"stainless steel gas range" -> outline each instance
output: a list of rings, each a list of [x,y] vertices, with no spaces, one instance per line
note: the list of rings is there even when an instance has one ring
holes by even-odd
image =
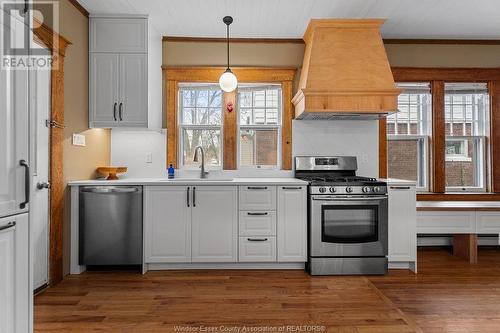
[[[388,200],[386,183],[371,178],[356,176],[357,164],[356,157],[330,156],[295,157],[295,177],[309,182],[308,199],[308,257],[307,270],[313,275],[385,274],[387,270],[388,238]]]

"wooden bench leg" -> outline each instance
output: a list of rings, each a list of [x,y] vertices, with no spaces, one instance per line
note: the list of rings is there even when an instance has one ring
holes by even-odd
[[[458,257],[469,261],[469,263],[473,264],[477,263],[477,234],[455,234],[453,237],[453,254]]]

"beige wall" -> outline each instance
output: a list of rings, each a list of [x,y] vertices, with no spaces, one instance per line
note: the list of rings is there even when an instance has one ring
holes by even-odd
[[[500,45],[446,45],[424,44],[385,44],[390,64],[394,66],[423,67],[500,67]],[[231,66],[286,66],[301,67],[305,45],[299,44],[266,44],[232,43],[231,48]],[[163,41],[163,65],[172,66],[224,66],[226,61],[225,43],[197,42],[179,42]]]

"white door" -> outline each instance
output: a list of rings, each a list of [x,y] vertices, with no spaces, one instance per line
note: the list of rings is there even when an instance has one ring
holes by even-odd
[[[146,186],[144,192],[144,209],[145,263],[191,262],[191,216],[190,187],[182,186]]]
[[[31,161],[31,166],[33,170],[32,195],[30,213],[32,228],[34,283],[33,288],[36,289],[48,283],[48,266],[49,230],[49,157],[49,128],[46,123],[50,116],[50,90],[50,70],[34,70],[30,72],[30,96],[31,102],[30,106],[32,119],[30,132],[33,141],[31,145],[33,151]]]
[[[91,53],[90,57],[89,74],[90,78],[89,89],[90,98],[89,113],[89,127],[111,127],[118,126],[118,103],[119,67],[119,55],[110,53]]]
[[[4,333],[28,333],[31,325],[31,314],[32,294],[30,282],[29,257],[29,229],[28,214],[22,214],[11,217],[0,219],[0,267],[3,267],[0,271],[0,332]]]
[[[119,87],[119,120],[120,126],[131,127],[147,127],[148,123],[148,101],[147,54],[120,54],[119,76],[120,80]]]
[[[195,186],[192,192],[192,262],[237,262],[237,239],[238,211],[237,190],[237,186]]]
[[[0,69],[0,217],[20,213],[28,210],[28,205],[22,205],[26,201],[25,182],[30,179],[25,177],[26,168],[20,165],[20,161],[23,160],[29,163],[28,152],[28,76],[27,70],[8,70]],[[8,25],[1,24],[1,32],[12,33],[10,34],[16,37],[12,40],[21,40],[24,32],[24,27],[23,23],[13,18],[11,22],[13,29]]]
[[[307,260],[307,216],[306,187],[284,186],[278,187],[277,206],[277,241],[278,251],[277,256],[278,262],[303,262]]]

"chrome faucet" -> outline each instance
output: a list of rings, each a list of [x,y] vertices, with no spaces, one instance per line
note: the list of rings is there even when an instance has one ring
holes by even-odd
[[[199,161],[198,154],[198,150],[202,151],[201,152],[201,163],[200,167],[201,169],[201,173],[200,178],[206,178],[208,173],[208,172],[205,171],[205,167],[204,162],[205,164],[204,157],[204,151],[202,147],[203,146],[197,146],[195,149],[193,160],[194,162],[198,162]]]

